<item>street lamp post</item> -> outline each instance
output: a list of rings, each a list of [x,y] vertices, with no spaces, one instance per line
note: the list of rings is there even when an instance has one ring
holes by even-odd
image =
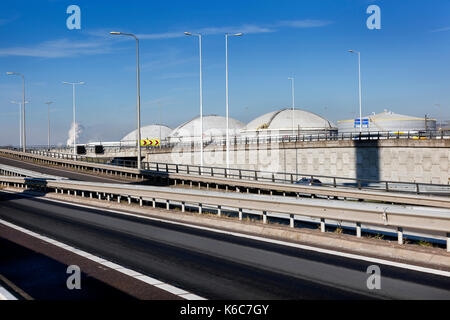
[[[350,53],[354,53],[357,54],[358,58],[358,70],[359,88],[359,105],[360,123],[360,134],[362,131],[362,101],[361,82],[361,77],[360,58],[360,52],[353,50],[349,50]]]
[[[202,100],[203,102],[202,83],[202,35],[200,34],[193,34],[189,32],[185,32],[184,34],[190,36],[197,36],[199,39],[199,58],[200,74],[199,72],[200,78],[200,86],[199,84],[200,90],[200,119],[201,147],[200,151],[201,155],[200,164],[202,168],[204,164],[203,150],[204,146],[203,135],[203,107]]]
[[[75,83],[67,82],[63,82],[63,84],[72,85],[73,89],[73,140],[74,138],[73,147],[73,152],[75,156],[77,154],[76,147],[76,109],[75,90],[75,86],[78,85],[83,85],[86,83],[84,82],[79,82]]]
[[[291,84],[292,98],[292,135],[295,135],[294,121],[294,117],[295,101],[295,78],[293,77],[289,77],[288,80],[291,80]]]
[[[44,103],[47,104],[48,108],[48,150],[50,150],[50,105],[54,102],[49,101],[49,102]]]
[[[228,81],[228,37],[233,36],[242,36],[243,34],[244,33],[240,33],[230,34],[226,33],[225,35],[226,67],[226,160],[227,170],[230,166],[229,151],[230,147],[229,136],[229,100]]]
[[[19,148],[22,148],[22,102],[11,101],[12,104],[17,104],[19,107]],[[28,101],[24,102],[27,103],[28,103]]]
[[[130,36],[134,38],[136,40],[137,44],[137,132],[138,138],[137,136],[138,161],[137,165],[139,170],[141,169],[141,124],[140,103],[140,79],[139,58],[139,39],[133,34],[128,33],[116,32],[112,31],[114,32],[110,32],[111,35],[121,35]]]
[[[23,95],[22,104],[22,151],[25,152],[26,152],[26,140],[25,113],[25,84],[24,75],[19,73],[7,72],[7,75],[14,75],[21,76],[22,78],[22,91]]]

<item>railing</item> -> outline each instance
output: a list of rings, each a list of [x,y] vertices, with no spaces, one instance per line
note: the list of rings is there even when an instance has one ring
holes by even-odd
[[[127,199],[129,204],[135,198],[141,207],[145,201],[156,208],[156,202],[165,203],[168,210],[175,205],[181,204],[181,211],[184,212],[187,204],[192,204],[198,207],[198,213],[202,214],[205,206],[213,206],[220,217],[222,210],[236,210],[239,220],[243,220],[243,210],[262,212],[263,218],[263,223],[267,223],[267,213],[277,213],[289,220],[289,226],[294,229],[296,215],[306,216],[320,219],[320,230],[325,233],[326,220],[354,223],[357,237],[361,237],[361,224],[393,227],[397,229],[398,243],[403,244],[404,230],[406,228],[442,233],[447,240],[447,251],[450,251],[450,210],[440,209],[430,210],[426,208],[414,208],[414,210],[393,205],[361,204],[357,202],[323,201],[308,199],[299,200],[294,198],[261,196],[232,193],[208,192],[197,190],[189,190],[153,187],[149,186],[134,186],[119,184],[109,184],[74,181],[52,180],[18,177],[10,177],[0,176],[0,187],[11,187],[49,192],[65,193],[69,195],[94,198],[107,201]]]
[[[343,132],[339,133],[335,132],[297,135],[285,134],[277,134],[269,135],[263,131],[255,136],[234,136],[230,137],[230,144],[233,145],[259,144],[309,142],[326,141],[342,141],[351,140],[355,141],[376,140],[408,139],[417,140],[439,140],[450,139],[450,129],[442,129],[444,130],[414,131],[373,131],[358,133],[360,132]],[[159,150],[162,148],[172,148],[195,147],[200,146],[199,137],[184,137],[183,140],[193,140],[188,142],[184,141],[176,141],[174,138],[161,140],[161,146],[142,146],[142,150]],[[136,149],[136,141],[119,141],[113,142],[98,143],[108,152],[119,152],[125,150]],[[204,146],[213,145],[217,145],[222,146],[226,145],[226,139],[223,137],[212,137],[204,141]],[[50,149],[62,153],[73,153],[73,147],[50,146]],[[41,146],[38,145],[27,148],[37,150],[49,150],[48,146],[44,145]],[[95,145],[87,144],[80,144],[94,154]]]
[[[230,168],[201,166],[153,162],[142,162],[142,170],[150,172],[181,174],[196,176],[204,176],[217,177],[236,180],[245,180],[289,184],[297,184],[299,179],[305,177],[313,181],[318,178],[320,184],[311,183],[313,185],[331,187],[349,188],[361,190],[382,190],[388,192],[401,192],[418,194],[437,194],[446,196],[450,196],[450,184],[434,184],[414,182],[407,182],[351,178],[334,176],[318,175],[307,173],[274,172],[243,169],[236,169]],[[112,160],[92,157],[34,150],[30,150],[29,154],[51,157],[57,159],[71,160],[106,165],[111,165],[129,168],[137,168],[137,161],[116,159]]]

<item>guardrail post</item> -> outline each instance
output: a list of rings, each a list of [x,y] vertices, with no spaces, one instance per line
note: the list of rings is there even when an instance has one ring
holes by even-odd
[[[450,233],[447,233],[446,235],[447,239],[446,243],[447,245],[447,252],[450,252]]]
[[[243,170],[239,169],[239,178],[241,181],[242,177],[242,171]]]
[[[166,200],[166,209],[169,210],[170,210],[170,200]]]
[[[255,181],[258,181],[257,171],[255,169]]]
[[[222,212],[222,209],[220,205],[219,204],[217,211],[218,216],[220,217]]]
[[[185,202],[182,202],[182,212],[185,212]]]
[[[361,238],[361,223],[356,223],[356,236],[359,238]]]
[[[293,228],[294,228],[294,222],[295,224],[294,218],[294,214],[290,214],[290,227]]]
[[[118,195],[117,200],[118,203],[122,202],[121,201],[121,197],[122,196]]]
[[[143,198],[141,197],[139,197],[139,204],[142,208],[143,204]]]
[[[243,211],[243,209],[241,208],[239,208],[239,220],[242,221]]]
[[[386,186],[387,187],[385,188],[387,193],[389,190],[389,185],[387,181],[385,184]]]
[[[325,220],[326,219],[322,218],[320,220],[320,229],[323,234],[325,231]]]
[[[155,208],[156,208],[156,199],[154,198],[152,198],[152,207]]]
[[[265,211],[263,211],[263,224],[267,224],[267,212]]]
[[[202,209],[203,207],[201,203],[199,203],[199,207],[198,212],[200,214],[202,214]]]
[[[398,244],[402,244],[400,245],[404,244],[403,237],[403,229],[402,227],[398,227],[397,230],[398,240]]]
[[[176,166],[176,173],[179,173],[179,167],[177,163]]]
[[[131,204],[131,196],[128,196],[128,204]]]
[[[419,194],[420,194],[419,185],[420,184],[416,183],[416,193]]]
[[[333,179],[333,185],[335,189],[337,187],[336,178],[335,176]]]

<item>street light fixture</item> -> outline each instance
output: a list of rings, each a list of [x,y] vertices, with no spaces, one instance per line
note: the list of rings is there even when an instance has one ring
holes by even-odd
[[[230,147],[229,136],[229,92],[228,85],[229,87],[228,78],[228,37],[235,36],[242,36],[243,34],[244,33],[240,33],[230,34],[226,33],[225,35],[226,67],[226,162],[227,168],[228,170],[230,166],[229,151]]]
[[[51,101],[44,103],[47,104],[48,108],[48,149],[50,152],[50,105],[54,102]]]
[[[26,143],[25,116],[25,80],[24,75],[19,73],[8,72],[5,74],[10,75],[16,75],[22,77],[22,91],[23,95],[22,104],[22,149],[23,152],[26,152]]]
[[[360,58],[360,52],[353,50],[347,50],[351,53],[353,53],[357,54],[358,58],[358,70],[359,88],[359,105],[360,123],[360,134],[362,131],[362,101],[361,82],[361,77]]]
[[[75,83],[69,82],[63,82],[63,84],[72,85],[73,89],[73,140],[74,138],[73,147],[73,152],[75,156],[77,154],[76,147],[76,110],[75,91],[75,86],[78,85],[83,85],[86,83],[84,82],[79,82]]]
[[[136,40],[137,44],[137,132],[138,138],[137,136],[138,143],[137,141],[138,157],[138,164],[137,162],[138,169],[141,169],[141,125],[140,104],[140,79],[139,58],[139,39],[133,34],[113,31],[109,33],[112,35],[121,35],[130,36],[134,38]]]
[[[294,118],[295,100],[295,78],[293,77],[289,77],[288,80],[291,80],[292,96],[292,135],[295,135],[294,124]]]
[[[193,34],[189,32],[184,32],[185,35],[190,36],[197,36],[199,39],[199,57],[200,65],[199,63],[200,69],[200,115],[201,143],[201,147],[200,151],[201,155],[200,164],[202,168],[204,164],[203,149],[204,145],[203,138],[203,105],[202,100],[203,102],[202,81],[202,35],[200,34]]]

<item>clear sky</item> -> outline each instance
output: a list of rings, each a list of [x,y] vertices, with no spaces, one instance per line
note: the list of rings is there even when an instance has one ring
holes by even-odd
[[[351,0],[299,0],[157,1],[47,0],[19,1],[3,0],[0,6],[0,144],[18,144],[18,107],[9,102],[21,99],[21,78],[5,75],[7,71],[23,73],[26,77],[27,115],[27,137],[30,144],[47,144],[47,101],[54,101],[51,114],[53,136],[52,143],[65,143],[72,119],[72,89],[61,81],[85,81],[86,85],[77,88],[77,119],[85,129],[84,140],[116,141],[136,127],[136,51],[134,39],[109,35],[112,30],[137,34],[141,40],[141,78],[142,124],[163,123],[173,128],[199,114],[198,38],[183,36],[184,31],[203,33],[204,114],[225,115],[225,32],[244,32],[244,37],[229,38],[230,115],[246,123],[259,115],[291,105],[291,89],[288,77],[295,75],[296,106],[319,114],[333,121],[356,117],[358,112],[357,56],[346,52],[351,48],[360,51],[362,61],[363,115],[388,109],[401,114],[450,118],[450,0],[401,0],[379,1]],[[81,30],[68,30],[66,8],[73,3],[81,7]],[[376,3],[381,9],[381,30],[368,30],[366,7]]]

